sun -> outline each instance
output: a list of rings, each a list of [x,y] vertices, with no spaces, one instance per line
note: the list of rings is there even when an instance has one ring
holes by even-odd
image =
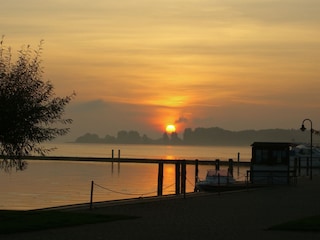
[[[166,126],[166,132],[168,133],[172,133],[176,131],[176,127],[172,124],[170,124]]]

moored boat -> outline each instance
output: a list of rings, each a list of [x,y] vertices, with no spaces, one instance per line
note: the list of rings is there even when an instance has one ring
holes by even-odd
[[[311,149],[309,145],[300,144],[293,147],[292,156],[293,156],[293,160],[296,159],[298,160],[298,164],[302,166],[303,167],[309,166],[311,165],[310,161],[311,155]],[[312,150],[312,166],[315,167],[320,167],[320,151],[319,147],[314,147],[313,145]]]
[[[206,175],[206,179],[201,181],[201,180],[196,183],[195,190],[198,191],[228,191],[237,189],[245,187],[245,183],[241,182],[237,182],[233,177],[228,171],[222,170],[209,169]]]

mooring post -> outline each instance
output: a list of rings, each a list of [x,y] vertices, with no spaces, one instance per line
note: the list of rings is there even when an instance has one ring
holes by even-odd
[[[157,194],[158,196],[162,196],[163,192],[163,162],[159,162],[158,167],[158,189]]]
[[[180,193],[180,162],[178,161],[176,161],[175,166],[175,176],[176,188],[176,192],[175,190],[176,195],[179,195]]]
[[[221,160],[217,159],[216,158],[215,165],[217,171],[220,170],[220,161]]]
[[[233,177],[233,159],[229,159],[229,163],[228,170],[229,174]]]
[[[218,190],[218,194],[220,195],[220,189],[221,191],[220,186],[220,173],[218,173],[218,188],[217,186]]]
[[[112,149],[111,159],[112,157],[111,166],[111,171],[113,174],[114,162],[113,163],[114,156],[114,149]]]
[[[184,198],[185,198],[186,192],[186,161],[184,160],[182,160],[181,169],[181,193],[184,194]]]
[[[240,163],[240,152],[238,152],[237,157],[237,173],[239,177],[240,171],[240,165],[239,167]]]
[[[198,163],[199,165],[198,160],[197,158],[195,161],[195,186],[196,186],[196,185],[199,180],[198,174],[199,172],[199,170]],[[197,187],[195,187],[194,192],[196,192],[196,188]]]
[[[94,185],[94,181],[91,181],[91,187],[90,202],[90,210],[92,210],[93,204],[93,195]]]
[[[120,172],[120,149],[118,149],[118,175]]]

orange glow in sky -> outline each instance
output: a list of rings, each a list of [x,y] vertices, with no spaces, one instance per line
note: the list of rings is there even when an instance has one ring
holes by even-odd
[[[121,1],[101,0],[94,1],[82,0],[56,1],[52,0],[34,1],[2,1],[0,11],[1,19],[0,24],[1,34],[5,35],[4,45],[12,48],[13,58],[22,45],[30,45],[35,50],[40,40],[44,40],[42,57],[43,61],[44,79],[53,82],[57,96],[65,96],[75,91],[77,95],[65,113],[74,120],[69,136],[71,140],[88,132],[97,134],[102,137],[107,134],[114,135],[121,130],[136,130],[151,137],[160,137],[169,123],[174,124],[177,132],[181,135],[185,128],[208,127],[216,126],[230,130],[284,128],[298,128],[304,118],[309,118],[320,125],[320,83],[320,30],[320,1],[316,0],[285,0],[265,1],[239,0],[222,1],[218,0],[185,1],[179,0],[148,1],[142,0],[125,0]]]

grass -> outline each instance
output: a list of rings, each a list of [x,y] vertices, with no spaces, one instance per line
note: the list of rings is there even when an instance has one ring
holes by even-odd
[[[87,224],[91,224],[103,222],[108,222],[136,218],[136,217],[120,215],[106,215],[91,213],[70,212],[66,212],[54,210],[48,211],[22,211],[0,210],[0,234],[6,234],[22,232],[42,230],[46,229],[66,227]]]
[[[319,232],[320,230],[320,215],[316,215],[318,216],[313,216],[288,222],[271,227],[270,230],[276,230],[295,231],[308,231]]]
[[[0,234],[5,234],[43,230],[53,228],[58,228],[81,225],[115,221],[129,219],[133,219],[138,217],[120,215],[112,215],[98,214],[90,212],[86,213],[76,212],[69,212],[53,210],[49,211],[22,211],[0,210]],[[298,231],[307,231],[320,232],[320,215],[317,215],[284,223],[278,225],[272,226],[269,230]]]

